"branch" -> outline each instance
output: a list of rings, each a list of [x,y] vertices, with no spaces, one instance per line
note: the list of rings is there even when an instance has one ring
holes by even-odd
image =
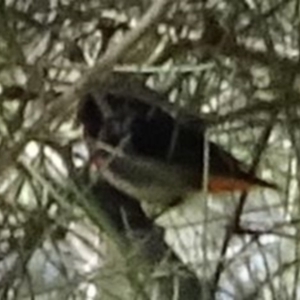
[[[134,287],[138,288],[137,292],[146,293],[138,287],[146,285],[149,286],[155,285],[160,299],[173,299],[174,297],[179,300],[189,299],[194,300],[199,299],[203,289],[208,289],[209,284],[205,280],[199,279],[189,267],[185,265],[173,250],[166,243],[164,237],[164,230],[158,226],[150,219],[146,215],[142,209],[139,202],[111,186],[105,182],[96,181],[87,192],[92,197],[86,197],[87,202],[81,202],[83,208],[97,226],[105,230],[105,231],[116,244],[126,263],[127,271],[127,277]],[[84,182],[78,185],[80,191],[84,191],[89,184]],[[144,274],[140,277],[136,274]],[[154,274],[150,278],[149,274]]]
[[[107,77],[112,70],[114,66],[119,60],[146,32],[152,28],[154,24],[158,22],[163,15],[170,0],[156,0],[141,20],[139,24],[125,36],[118,46],[114,48],[110,46],[99,62],[80,79],[75,83],[73,87],[64,93],[62,97],[58,99],[48,112],[46,120],[50,120],[57,116],[60,112],[61,118],[65,119],[66,116],[61,114],[61,110],[64,109],[69,110],[70,104],[78,104],[73,100],[78,98],[94,87],[99,85],[108,78]]]
[[[77,105],[79,96],[100,82],[105,80],[111,71],[115,63],[149,30],[151,29],[156,22],[158,22],[165,12],[168,4],[171,3],[171,0],[155,0],[147,13],[143,16],[138,25],[132,30],[125,35],[123,39],[117,47],[109,47],[108,49],[96,66],[81,77],[70,89],[66,90],[64,94],[56,99],[54,99],[45,112],[35,124],[29,130],[24,130],[21,138],[10,147],[1,146],[0,151],[5,154],[1,157],[0,164],[0,176],[14,163],[28,141],[28,137],[46,127],[56,118],[58,125],[70,116],[72,116]]]
[[[230,242],[232,238],[236,233],[240,233],[241,226],[240,222],[243,211],[247,198],[247,194],[245,191],[241,196],[233,217],[233,219],[225,235],[223,243],[221,250],[219,261],[216,267],[214,278],[212,293],[216,292],[220,278],[225,268],[226,264],[226,254],[228,249],[230,245]],[[259,142],[256,147],[251,168],[248,174],[254,174],[257,168],[260,161],[262,155],[266,147],[274,125],[278,110],[272,115],[268,125],[265,128],[263,132]]]

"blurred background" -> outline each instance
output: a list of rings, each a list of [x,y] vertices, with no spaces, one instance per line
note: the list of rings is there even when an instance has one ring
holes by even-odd
[[[228,150],[264,179],[276,182],[280,190],[255,189],[247,195],[234,194],[214,196],[208,195],[187,200],[185,204],[170,210],[157,219],[156,223],[164,229],[167,245],[200,281],[212,281],[217,291],[211,299],[300,299],[300,199],[299,191],[300,169],[300,63],[299,58],[300,36],[300,0],[215,0],[180,0],[161,7],[160,17],[153,20],[149,29],[143,34],[110,65],[113,70],[139,76],[151,87],[165,94],[174,105],[206,120],[208,127],[207,136]],[[149,7],[163,1],[133,0],[22,0],[0,0],[0,295],[2,299],[164,299],[154,295],[148,297],[137,293],[137,284],[129,279],[122,252],[85,209],[89,200],[78,192],[77,179],[86,157],[81,128],[76,120],[76,109],[79,98],[68,92],[102,62],[105,57],[120,47],[130,33],[138,30],[144,15],[149,12]],[[195,299],[175,296],[171,299]]]

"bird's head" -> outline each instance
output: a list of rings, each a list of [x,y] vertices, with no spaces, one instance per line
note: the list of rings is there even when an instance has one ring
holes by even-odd
[[[134,99],[129,99],[123,96],[117,95],[111,92],[108,92],[100,94],[94,94],[90,93],[85,96],[81,104],[78,114],[78,120],[83,124],[85,136],[95,140],[100,141],[115,148],[130,138],[131,131],[131,127],[136,118],[147,114],[149,107],[143,103]]]

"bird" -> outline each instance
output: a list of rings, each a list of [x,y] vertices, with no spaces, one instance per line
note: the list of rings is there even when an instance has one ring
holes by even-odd
[[[101,178],[119,190],[140,201],[165,207],[171,207],[183,202],[191,194],[205,190],[209,193],[218,194],[239,191],[243,192],[255,187],[277,189],[277,185],[250,174],[244,164],[227,151],[217,144],[206,139],[205,134],[206,125],[204,120],[196,116],[185,113],[181,115],[173,106],[168,104],[168,97],[148,87],[144,83],[125,76],[112,76],[107,84],[86,93],[82,98],[79,105],[77,117],[84,129],[84,136],[90,146],[91,160],[100,174]]]

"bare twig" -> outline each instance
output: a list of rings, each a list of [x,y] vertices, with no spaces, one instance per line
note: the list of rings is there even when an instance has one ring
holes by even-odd
[[[231,239],[237,232],[239,233],[240,226],[240,222],[244,207],[246,202],[247,196],[247,192],[244,192],[241,196],[238,204],[235,211],[234,216],[224,238],[223,244],[221,250],[219,261],[216,268],[214,279],[212,292],[215,293],[217,290],[217,286],[221,276],[225,268],[225,262],[226,254],[230,244]],[[257,146],[250,171],[249,172],[250,174],[254,174],[260,161],[262,154],[265,149],[267,144],[274,125],[277,112],[272,115],[268,125],[265,129]]]
[[[34,125],[29,129],[24,131],[22,138],[15,143],[8,149],[0,149],[5,155],[2,156],[0,160],[0,175],[4,173],[16,160],[26,144],[29,136],[45,127],[55,119],[57,119],[59,123],[67,118],[68,116],[73,114],[78,102],[78,97],[88,89],[92,88],[100,82],[105,80],[115,64],[123,55],[131,47],[161,18],[166,10],[167,5],[172,1],[168,0],[156,0],[134,29],[127,33],[118,46],[114,48],[110,47],[96,66],[85,74],[69,89],[60,97],[54,100],[52,104]]]

